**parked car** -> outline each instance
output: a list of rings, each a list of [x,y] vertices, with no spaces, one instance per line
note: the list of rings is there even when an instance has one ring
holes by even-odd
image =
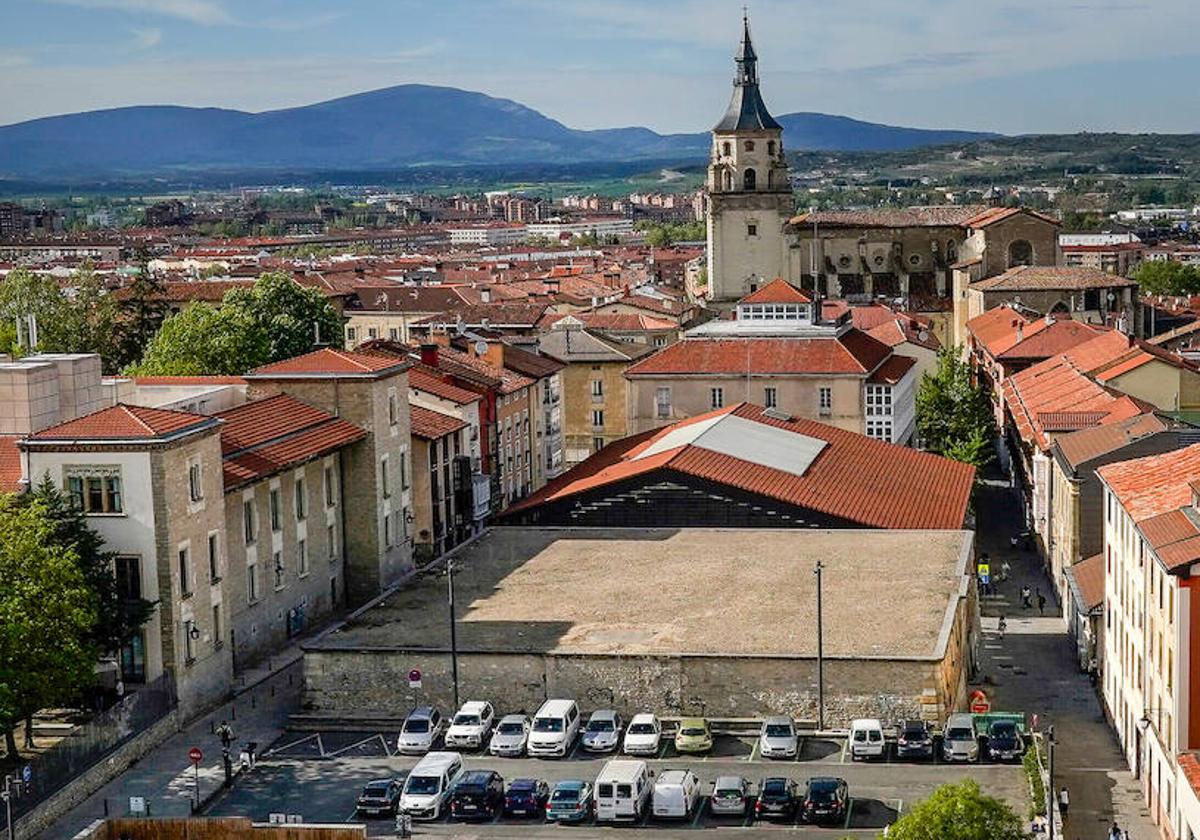
[[[591,812],[593,801],[593,790],[590,783],[580,780],[564,780],[555,784],[545,810],[546,820],[550,822],[579,822],[587,819]]]
[[[595,753],[615,751],[619,745],[623,727],[623,722],[619,713],[612,710],[597,710],[591,714],[586,725],[583,730],[581,745],[584,750]]]
[[[1014,721],[1006,720],[997,720],[992,722],[988,730],[987,743],[988,754],[991,759],[997,761],[1008,761],[1020,758],[1024,751],[1024,745],[1022,737]]]
[[[525,715],[513,714],[504,716],[500,721],[492,735],[489,745],[489,751],[492,755],[508,757],[520,757],[525,751],[531,725],[529,718]]]
[[[402,790],[401,782],[397,779],[383,778],[370,781],[364,787],[356,802],[356,811],[368,815],[391,815],[397,811]]]
[[[522,778],[511,781],[505,793],[504,812],[506,816],[533,816],[542,814],[549,799],[550,793],[549,785],[545,780],[528,778]]]
[[[661,738],[661,726],[656,716],[650,713],[640,713],[633,717],[625,733],[623,744],[624,752],[637,755],[656,755],[659,749]]]
[[[749,781],[743,777],[737,776],[720,776],[715,781],[709,803],[710,811],[715,815],[721,815],[744,816],[754,800]]]
[[[455,752],[436,751],[426,754],[409,773],[405,780],[400,802],[400,811],[409,815],[414,819],[436,820],[443,812],[445,802],[463,770],[461,755]]]
[[[798,802],[797,785],[795,781],[785,777],[771,777],[763,780],[758,795],[755,808],[756,817],[766,819],[790,819],[794,816]]]
[[[651,794],[650,772],[645,761],[625,759],[608,760],[596,778],[595,787],[595,810],[597,822],[637,821],[646,812]]]
[[[674,746],[678,753],[704,753],[712,749],[714,741],[711,727],[707,719],[698,717],[694,718],[683,718],[680,722],[675,738]]]
[[[806,821],[814,824],[839,822],[845,819],[849,805],[848,785],[844,779],[832,777],[814,777],[807,781],[801,806],[801,817]]]
[[[884,755],[886,742],[884,736],[881,723],[878,719],[856,719],[851,722],[849,738],[849,750],[853,760],[875,757],[880,757]]]
[[[443,720],[437,709],[431,706],[420,706],[413,709],[404,720],[397,741],[397,751],[402,754],[424,754],[432,749],[443,730]]]
[[[921,720],[906,720],[901,722],[897,729],[896,753],[898,758],[932,758],[934,751],[934,745],[933,736],[927,723]]]
[[[580,727],[580,716],[577,705],[573,700],[561,699],[553,699],[545,701],[534,717],[526,749],[530,756],[551,756],[564,757],[570,752]]]
[[[762,756],[768,758],[793,758],[797,756],[799,741],[793,719],[785,716],[771,716],[765,718],[760,732],[759,745],[759,751]]]
[[[659,772],[653,787],[652,802],[652,813],[655,818],[666,819],[690,819],[701,798],[699,779],[691,770],[670,769]]]
[[[451,817],[455,819],[476,819],[493,818],[503,813],[505,798],[504,780],[497,772],[486,770],[472,770],[463,773],[456,782],[449,798],[449,809]]]
[[[468,701],[458,710],[446,732],[444,741],[446,748],[477,749],[482,747],[494,721],[494,711],[492,705],[485,701]]]
[[[979,754],[978,735],[972,715],[964,713],[949,715],[943,737],[943,758],[947,761],[961,761],[972,762],[977,761]]]

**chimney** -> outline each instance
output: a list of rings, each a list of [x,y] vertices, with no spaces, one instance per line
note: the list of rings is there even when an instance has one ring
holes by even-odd
[[[1016,341],[1019,342],[1023,340],[1023,321],[1016,321]]]
[[[480,286],[480,299],[482,304],[491,304],[491,290],[489,286]]]
[[[421,363],[432,368],[437,368],[439,359],[439,349],[437,344],[433,343],[421,344]]]

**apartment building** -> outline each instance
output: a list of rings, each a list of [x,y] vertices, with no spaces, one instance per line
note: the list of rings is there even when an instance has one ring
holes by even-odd
[[[467,441],[468,424],[455,416],[413,404],[411,411],[414,474],[413,493],[413,529],[418,560],[432,560],[473,534],[471,511],[471,465]]]

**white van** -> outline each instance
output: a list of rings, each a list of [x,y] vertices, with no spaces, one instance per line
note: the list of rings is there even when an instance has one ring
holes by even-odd
[[[533,720],[527,744],[527,753],[531,756],[550,756],[563,757],[567,755],[572,746],[580,728],[580,713],[574,700],[558,699],[547,700],[540,708]]]
[[[852,759],[879,757],[884,755],[886,743],[881,723],[878,719],[856,719],[851,722],[849,738],[849,748]]]
[[[689,819],[700,800],[700,784],[695,774],[689,770],[664,770],[658,776],[654,786],[652,798],[653,806],[653,817],[667,819]]]
[[[418,820],[436,820],[441,814],[452,787],[463,771],[462,756],[456,752],[437,751],[426,754],[409,773],[405,781],[399,805],[400,811]]]
[[[650,775],[645,761],[613,759],[607,762],[595,780],[595,818],[597,822],[637,821],[644,813],[651,797]]]

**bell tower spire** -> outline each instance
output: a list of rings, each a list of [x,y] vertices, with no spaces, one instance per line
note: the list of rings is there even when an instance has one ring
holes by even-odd
[[[749,25],[747,8],[743,5],[743,33],[738,53],[735,57],[735,62],[737,69],[734,86],[754,85],[758,84],[757,69],[757,56],[753,47]]]

